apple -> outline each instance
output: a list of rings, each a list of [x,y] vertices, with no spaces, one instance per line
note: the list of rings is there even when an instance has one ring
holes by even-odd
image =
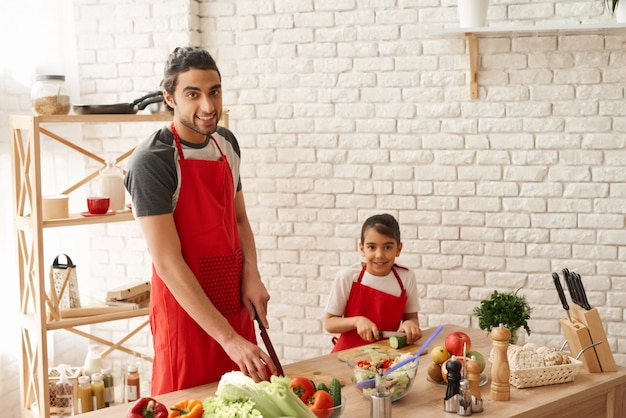
[[[469,336],[465,333],[461,331],[457,331],[451,333],[446,337],[444,345],[448,352],[452,355],[458,356],[462,356],[464,352],[464,344],[465,346],[466,353],[471,350],[471,340]]]
[[[450,358],[450,354],[444,346],[436,346],[431,350],[430,354],[432,361],[438,365],[440,365],[445,361]]]
[[[484,370],[486,366],[485,358],[484,357],[480,352],[474,350],[470,350],[472,351],[467,352],[467,357],[470,358],[474,357],[476,361],[478,361],[481,366],[480,372],[481,374]]]

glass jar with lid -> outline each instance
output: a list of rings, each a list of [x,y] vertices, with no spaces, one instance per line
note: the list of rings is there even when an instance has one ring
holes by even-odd
[[[68,86],[65,82],[65,76],[61,75],[38,75],[31,89],[32,108],[35,114],[40,115],[67,115],[70,110],[70,99]]]

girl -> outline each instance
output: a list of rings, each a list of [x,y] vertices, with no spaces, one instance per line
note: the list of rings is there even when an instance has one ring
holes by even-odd
[[[381,331],[392,331],[405,332],[407,336],[407,343],[412,344],[422,336],[418,316],[419,302],[415,276],[412,270],[395,264],[395,259],[400,255],[402,248],[399,225],[395,218],[387,213],[369,217],[363,224],[359,245],[360,254],[365,258],[365,263],[359,263],[338,272],[327,303],[324,325],[327,332],[342,334],[337,338],[333,338],[334,345],[333,352],[363,345],[379,339]]]

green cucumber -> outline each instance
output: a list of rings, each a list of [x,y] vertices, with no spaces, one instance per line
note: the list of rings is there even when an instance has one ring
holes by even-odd
[[[330,388],[329,392],[332,397],[334,402],[334,406],[337,406],[341,404],[341,384],[339,380],[335,378],[333,378],[330,383]]]
[[[328,386],[323,382],[320,382],[317,386],[316,390],[323,390],[327,392],[330,392],[330,390]]]
[[[407,345],[407,339],[406,335],[401,335],[403,336],[390,336],[389,341],[390,347],[395,349],[399,349]]]

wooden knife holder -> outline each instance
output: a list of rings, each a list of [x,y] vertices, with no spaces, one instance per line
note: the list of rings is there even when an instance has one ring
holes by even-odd
[[[573,304],[570,309],[572,321],[567,318],[562,318],[560,321],[563,331],[567,340],[570,351],[573,357],[581,356],[578,358],[583,362],[583,366],[591,373],[604,372],[612,372],[617,371],[616,364],[608,342],[600,315],[596,308],[587,310],[577,305]]]

